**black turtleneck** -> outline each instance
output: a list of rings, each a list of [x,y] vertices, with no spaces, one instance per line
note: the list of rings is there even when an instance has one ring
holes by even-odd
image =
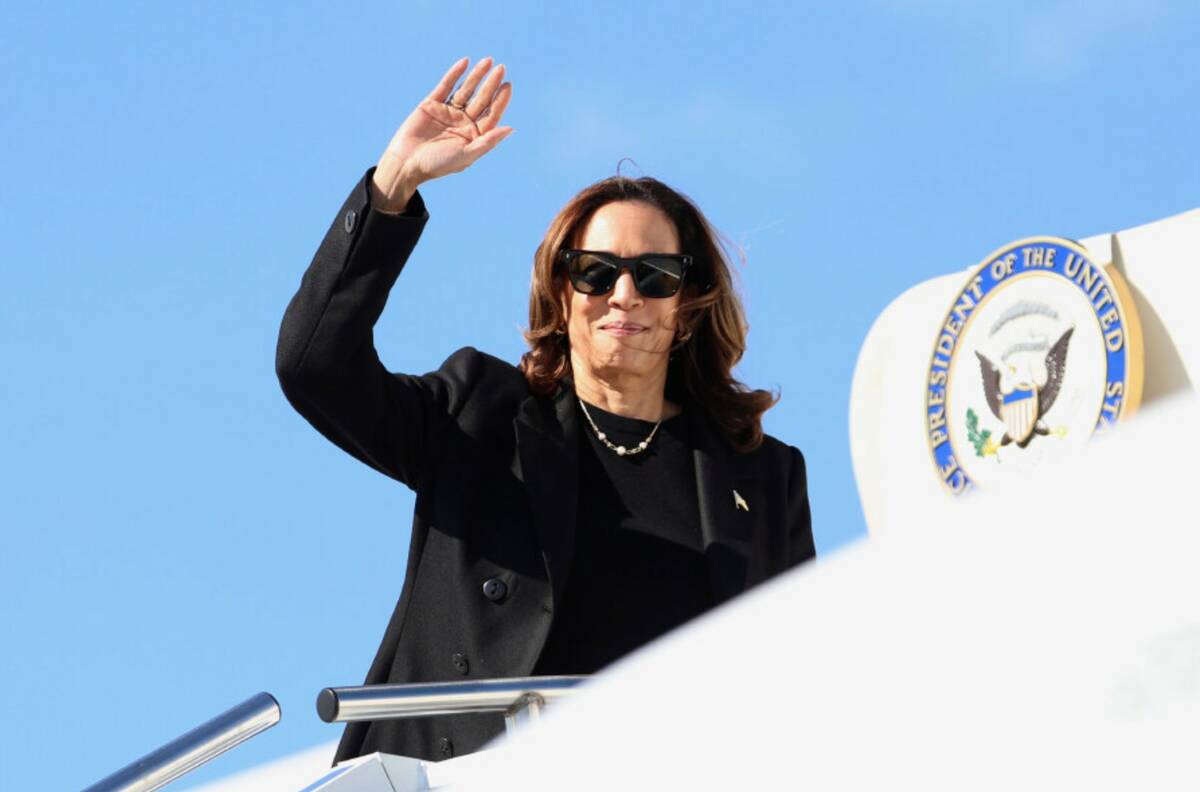
[[[581,410],[577,410],[580,429],[579,496],[573,558],[562,603],[534,674],[590,674],[712,607],[714,600],[702,549],[693,458],[686,418],[681,414],[663,422],[645,453],[620,456],[599,440]],[[655,424],[610,413],[588,404],[588,413],[612,444],[633,448],[649,435]]]

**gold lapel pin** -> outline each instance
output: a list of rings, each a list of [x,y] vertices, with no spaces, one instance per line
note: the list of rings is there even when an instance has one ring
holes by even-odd
[[[744,511],[749,512],[749,506],[743,497],[735,490],[732,491],[734,499],[735,507]]]

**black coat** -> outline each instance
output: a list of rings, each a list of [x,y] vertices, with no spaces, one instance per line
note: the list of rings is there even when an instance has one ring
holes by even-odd
[[[377,358],[372,330],[395,281],[429,217],[418,194],[400,217],[370,209],[367,173],[351,193],[325,237],[286,312],[277,348],[277,373],[289,402],[319,431],[353,456],[416,490],[416,503],[406,573],[400,598],[366,678],[366,684],[522,676],[532,671],[562,599],[571,559],[578,485],[578,430],[573,392],[563,387],[554,399],[533,397],[516,367],[468,347],[455,352],[437,371],[421,376],[388,373]],[[702,539],[718,602],[814,556],[804,461],[798,450],[769,437],[753,453],[736,453],[698,410],[685,410],[693,443]],[[430,760],[474,751],[503,728],[499,716],[475,715],[349,724],[337,753],[337,761],[378,750]],[[749,512],[735,507],[735,488],[749,506]]]

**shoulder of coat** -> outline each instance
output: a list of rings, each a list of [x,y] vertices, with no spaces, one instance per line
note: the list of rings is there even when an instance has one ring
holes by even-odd
[[[461,396],[460,409],[465,408],[488,420],[496,420],[505,415],[514,416],[521,403],[530,396],[528,383],[521,371],[510,363],[471,347],[464,347],[453,353],[443,364],[440,370],[442,374],[459,383]]]

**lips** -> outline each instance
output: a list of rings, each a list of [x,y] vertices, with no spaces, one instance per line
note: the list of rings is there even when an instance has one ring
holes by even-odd
[[[640,324],[629,322],[609,322],[600,326],[600,330],[616,335],[624,336],[633,335],[644,331],[648,328]]]

